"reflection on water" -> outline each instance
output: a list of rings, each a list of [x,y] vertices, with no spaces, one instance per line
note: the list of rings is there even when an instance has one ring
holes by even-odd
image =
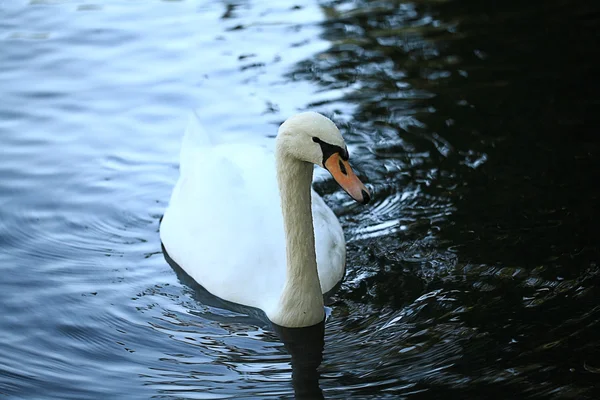
[[[251,2],[132,2],[112,1],[86,4],[70,1],[0,2],[0,65],[2,156],[0,164],[0,393],[10,398],[96,399],[101,398],[293,398],[294,392],[327,398],[593,398],[599,369],[600,282],[596,163],[600,150],[593,126],[599,124],[593,83],[599,72],[591,54],[598,45],[598,6],[591,2],[547,1],[543,2],[453,0],[441,1],[331,1],[314,4]],[[278,124],[295,111],[309,109],[329,114],[342,128],[357,170],[369,178],[374,204],[364,209],[352,203],[334,182],[320,174],[316,186],[343,222],[348,242],[348,275],[334,302],[324,333],[293,335],[273,329],[247,310],[230,310],[212,303],[162,259],[157,228],[177,174],[177,157],[186,114],[197,107],[225,139],[247,138],[268,143]]]
[[[284,344],[287,351],[291,355],[292,377],[292,381],[296,399],[324,399],[323,394],[319,384],[319,374],[318,369],[321,365],[323,352],[325,323],[323,322],[314,326],[302,328],[287,328],[280,326],[272,326],[279,338]]]
[[[173,268],[180,282],[192,288],[194,299],[205,306],[213,307],[216,312],[207,309],[200,315],[204,318],[226,324],[232,317],[231,312],[236,313],[236,321],[252,325],[257,325],[276,333],[277,339],[282,342],[291,359],[292,377],[291,375],[295,399],[322,399],[323,395],[319,383],[319,374],[318,369],[322,363],[325,329],[325,322],[313,326],[301,328],[288,328],[271,323],[262,310],[257,309],[226,301],[214,296],[196,282],[170,257],[165,248],[161,245],[161,249],[167,263]]]

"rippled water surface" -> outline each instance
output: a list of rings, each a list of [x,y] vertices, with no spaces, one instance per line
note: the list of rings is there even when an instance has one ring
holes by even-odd
[[[367,179],[375,198],[369,207],[356,205],[323,173],[315,186],[341,219],[348,242],[348,272],[326,325],[320,385],[326,398],[458,398],[518,398],[597,399],[600,376],[600,268],[598,264],[598,96],[593,84],[600,72],[593,59],[599,44],[600,10],[594,3],[550,0],[544,2],[452,0],[295,2],[291,1],[122,1],[0,0],[0,397],[35,399],[149,399],[293,398],[290,357],[277,335],[256,318],[209,306],[162,256],[157,227],[177,175],[179,143],[188,113],[196,108],[211,129],[230,141],[242,137],[269,143],[283,119],[299,110],[317,110],[334,118],[348,141],[355,168]]]

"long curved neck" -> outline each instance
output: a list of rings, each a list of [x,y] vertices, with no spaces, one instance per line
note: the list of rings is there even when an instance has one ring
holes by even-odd
[[[290,156],[278,145],[276,151],[276,159],[277,177],[281,199],[286,245],[287,264],[286,269],[286,282],[281,295],[277,312],[270,318],[277,324],[287,327],[295,327],[315,325],[324,319],[324,304],[317,269],[311,201],[311,190],[313,170],[313,165]]]

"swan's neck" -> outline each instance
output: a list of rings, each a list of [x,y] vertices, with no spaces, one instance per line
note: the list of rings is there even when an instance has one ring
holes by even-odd
[[[313,170],[313,165],[295,158],[285,153],[278,147],[276,153],[277,176],[280,194],[285,234],[287,263],[286,272],[286,281],[279,301],[278,310],[270,318],[274,323],[287,327],[295,327],[315,325],[324,319],[324,304],[317,269],[311,201],[311,190]]]

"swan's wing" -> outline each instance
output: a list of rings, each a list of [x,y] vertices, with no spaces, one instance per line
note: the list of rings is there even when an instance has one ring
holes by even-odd
[[[317,260],[317,264],[322,293],[326,293],[335,287],[335,285],[343,279],[345,271],[346,254],[346,250],[344,234],[340,223],[336,216],[319,195],[313,189],[312,194],[312,203],[313,217],[315,232],[315,245]]]
[[[230,301],[253,306],[263,309],[278,300],[285,277],[285,243],[273,157],[260,147],[245,145],[222,145],[216,146],[189,148],[182,154],[180,175],[161,225],[161,239],[170,256],[197,282],[213,294]]]

